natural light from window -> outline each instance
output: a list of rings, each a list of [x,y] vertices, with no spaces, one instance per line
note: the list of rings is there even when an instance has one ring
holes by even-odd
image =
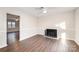
[[[56,27],[57,27],[61,30],[61,34],[60,37],[63,44],[65,44],[66,40],[66,31],[65,33],[66,28],[66,24],[67,23],[63,22],[56,25]]]

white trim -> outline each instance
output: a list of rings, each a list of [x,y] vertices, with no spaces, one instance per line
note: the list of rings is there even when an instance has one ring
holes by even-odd
[[[78,40],[73,40],[78,44],[79,46],[79,41]]]
[[[34,34],[30,36],[29,36],[24,39],[20,39],[19,41],[21,41],[27,39],[36,35],[37,35],[39,34]]]
[[[3,48],[9,45],[5,44],[3,45],[1,45],[0,48]]]

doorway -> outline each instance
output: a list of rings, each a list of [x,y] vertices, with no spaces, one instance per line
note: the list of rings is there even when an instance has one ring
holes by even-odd
[[[20,23],[20,16],[7,13],[7,44],[9,45],[18,41],[19,41],[20,34],[19,36],[20,29],[19,31],[20,28],[19,23],[20,25],[19,21]]]

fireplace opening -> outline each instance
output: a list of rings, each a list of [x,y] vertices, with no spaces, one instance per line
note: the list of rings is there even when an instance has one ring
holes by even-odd
[[[45,36],[47,36],[57,38],[57,29],[46,29],[45,32]]]

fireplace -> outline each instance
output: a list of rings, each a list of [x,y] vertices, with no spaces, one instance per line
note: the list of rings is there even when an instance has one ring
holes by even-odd
[[[57,38],[57,29],[46,29],[45,32],[45,36],[56,38]]]

